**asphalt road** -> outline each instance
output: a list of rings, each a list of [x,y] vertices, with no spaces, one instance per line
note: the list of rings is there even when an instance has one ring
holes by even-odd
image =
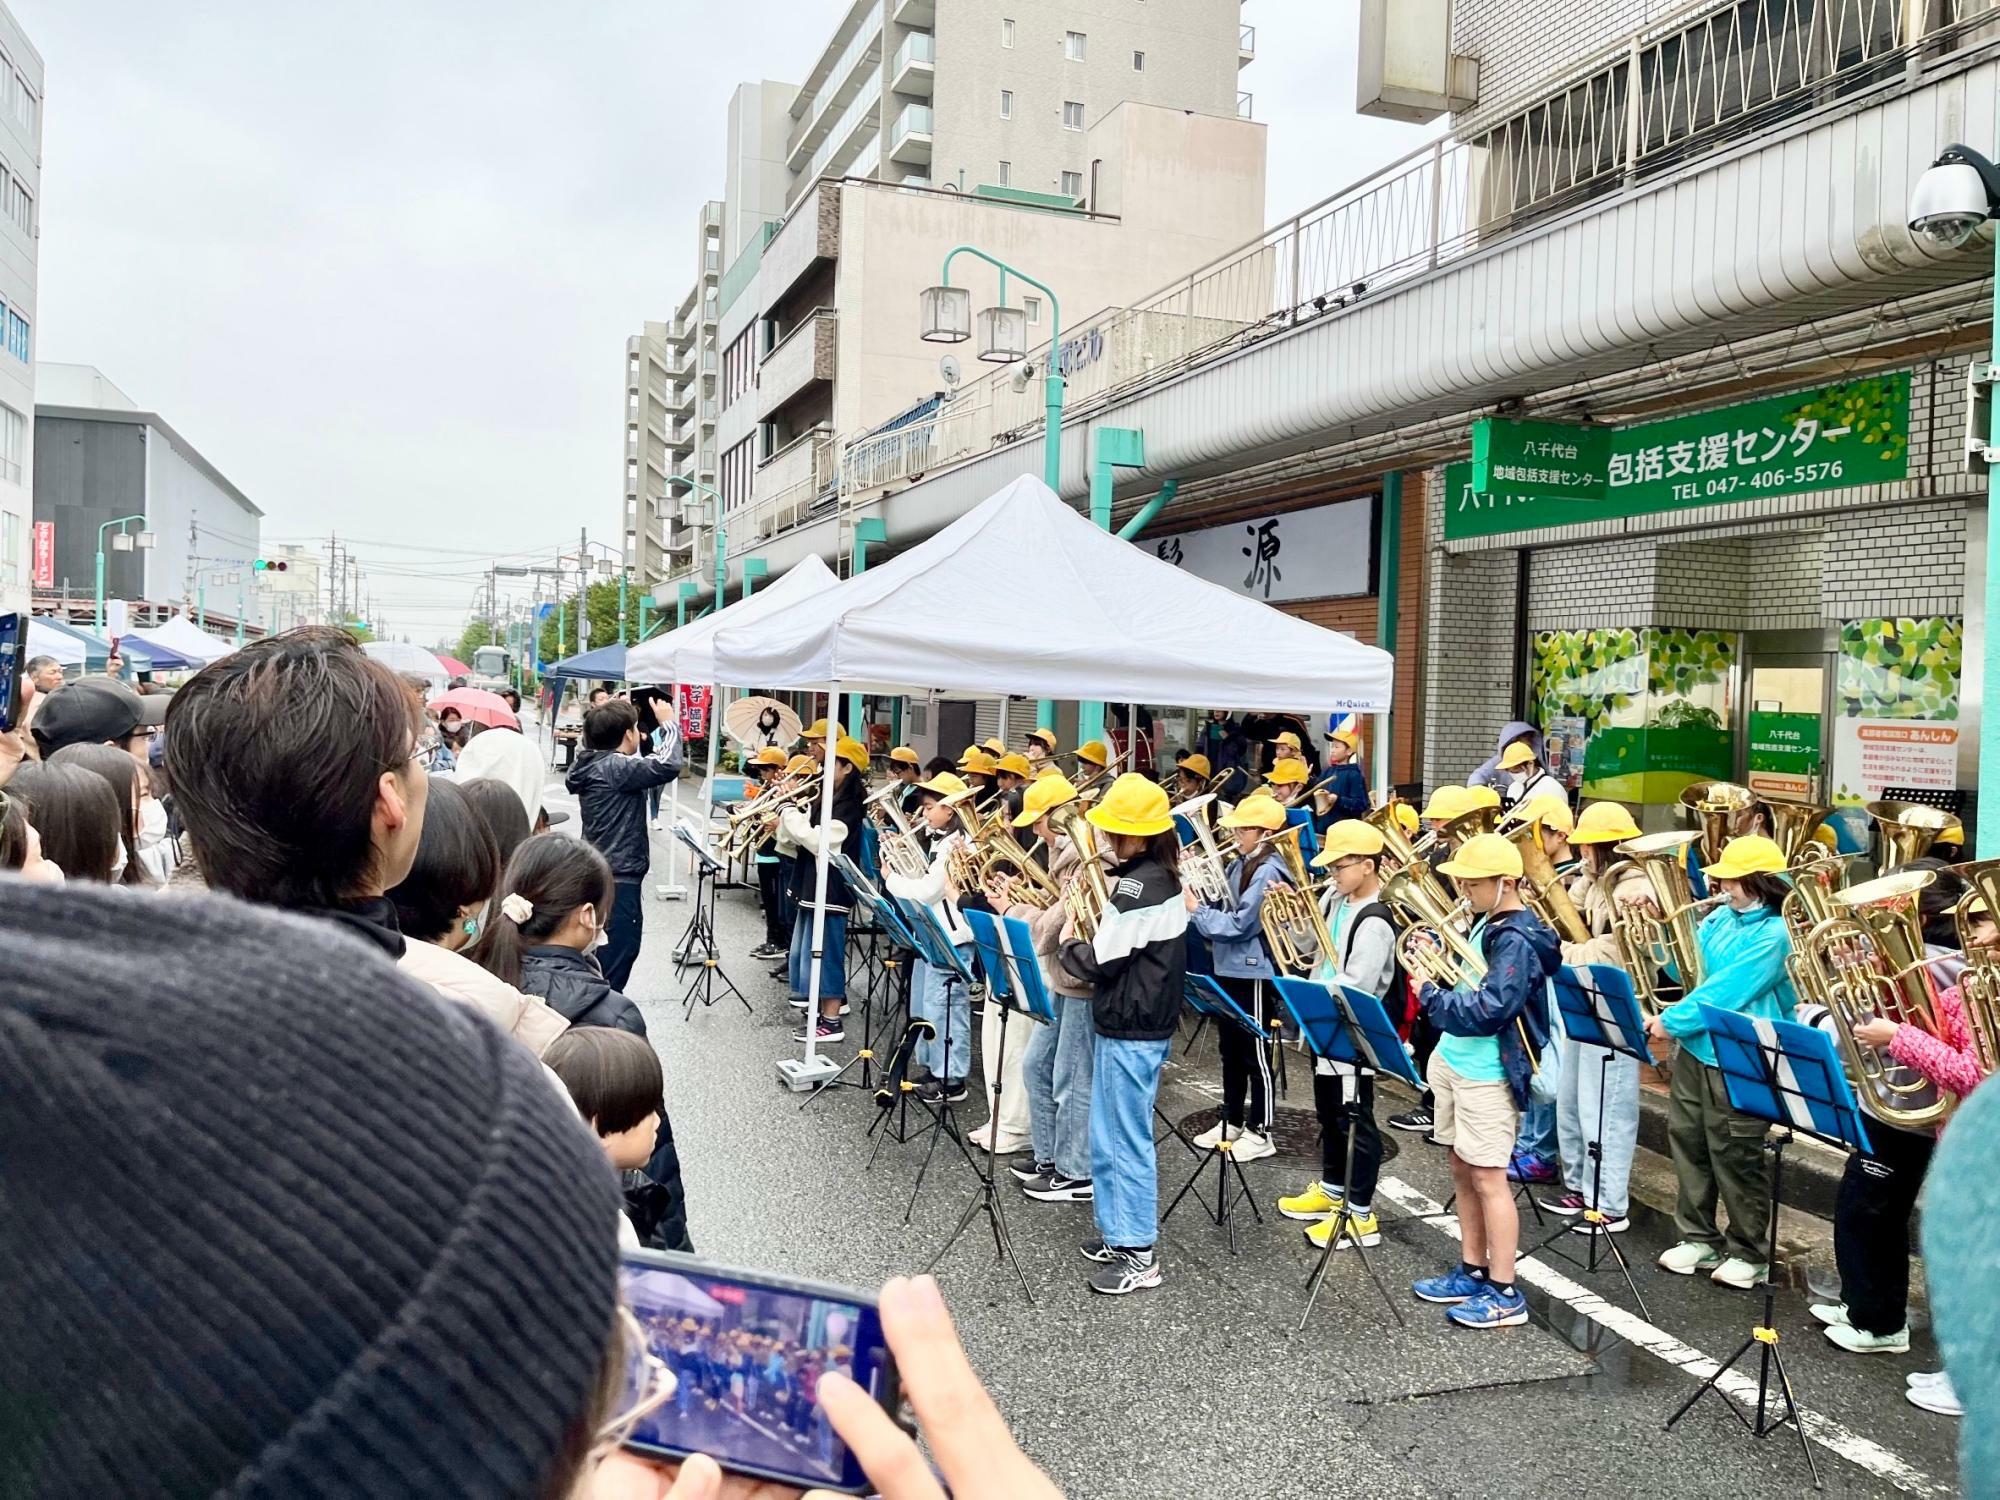
[[[1737,1404],[1711,1395],[1672,1433],[1662,1424],[1709,1370],[1748,1337],[1762,1298],[1659,1272],[1650,1262],[1672,1240],[1670,1220],[1641,1206],[1623,1243],[1650,1315],[1642,1319],[1620,1275],[1545,1257],[1522,1266],[1534,1317],[1527,1326],[1489,1332],[1460,1331],[1408,1294],[1409,1281],[1450,1263],[1453,1221],[1429,1216],[1451,1190],[1443,1152],[1402,1135],[1378,1196],[1385,1241],[1369,1255],[1405,1321],[1401,1326],[1348,1253],[1338,1255],[1309,1327],[1296,1333],[1315,1252],[1270,1203],[1317,1173],[1308,1074],[1295,1060],[1280,1123],[1280,1155],[1245,1168],[1263,1220],[1239,1209],[1237,1248],[1190,1202],[1165,1226],[1162,1289],[1117,1299],[1090,1295],[1077,1245],[1092,1229],[1087,1205],[1036,1205],[1010,1189],[1001,1201],[1033,1306],[980,1219],[948,1250],[945,1241],[978,1184],[958,1152],[942,1147],[904,1223],[926,1138],[876,1147],[871,1096],[840,1089],[806,1107],[780,1086],[774,1061],[797,1051],[783,985],[744,955],[762,936],[753,891],[723,893],[717,919],[725,970],[750,1000],[687,1010],[671,951],[687,906],[647,897],[647,943],[631,987],[663,1057],[696,1248],[718,1260],[866,1286],[933,1260],[971,1355],[1025,1447],[1075,1500],[1136,1496],[1536,1496],[1557,1494],[1799,1496],[1811,1486],[1792,1428],[1757,1441],[1736,1420],[1754,1407],[1757,1365],[1750,1359]],[[1938,1366],[1922,1307],[1912,1356],[1853,1357],[1831,1346],[1808,1316],[1803,1293],[1786,1288],[1777,1300],[1780,1341],[1830,1495],[1955,1494],[1957,1425],[1902,1400],[1905,1373]],[[1166,1113],[1199,1129],[1213,1114],[1217,1070],[1210,1040],[1188,1055],[1177,1042],[1161,1099]],[[1160,1148],[1163,1207],[1194,1165],[1171,1140]],[[1786,1237],[1823,1240],[1826,1227],[1787,1213]],[[656,838],[655,879],[664,879],[665,840]],[[982,1117],[976,1094],[964,1123]]]

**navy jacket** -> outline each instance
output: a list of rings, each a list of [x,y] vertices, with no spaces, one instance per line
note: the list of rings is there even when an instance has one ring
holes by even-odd
[[[595,958],[563,946],[541,946],[528,949],[522,956],[521,990],[541,997],[574,1026],[610,1027],[646,1036],[646,1026],[637,1005],[609,984]]]
[[[1315,827],[1322,833],[1335,821],[1365,818],[1371,809],[1371,801],[1364,773],[1358,765],[1351,761],[1329,769],[1319,778],[1325,781],[1325,790],[1332,796],[1332,806],[1325,815],[1315,813]]]
[[[677,779],[682,768],[679,737],[669,731],[667,745],[652,754],[630,756],[614,751],[582,750],[566,774],[565,787],[579,799],[583,837],[605,857],[617,881],[640,881],[650,868],[647,791]]]
[[[1190,924],[1178,875],[1147,854],[1107,872],[1111,901],[1092,940],[1071,939],[1058,952],[1062,968],[1091,986],[1095,1033],[1108,1039],[1154,1041],[1170,1039],[1176,1028],[1185,986],[1185,934]]]
[[[1546,994],[1546,983],[1562,965],[1559,937],[1528,911],[1507,912],[1488,920],[1481,933],[1481,949],[1487,964],[1486,978],[1476,989],[1450,990],[1426,982],[1420,1003],[1437,1029],[1449,1035],[1498,1038],[1502,1063],[1517,1108],[1527,1108],[1533,1065],[1516,1019],[1522,1020],[1538,1054],[1548,1041],[1548,1006],[1538,1001]]]

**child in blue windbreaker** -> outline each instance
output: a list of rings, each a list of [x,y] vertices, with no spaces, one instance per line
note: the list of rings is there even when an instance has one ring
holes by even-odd
[[[1669,1145],[1678,1184],[1676,1223],[1679,1241],[1659,1257],[1660,1267],[1683,1276],[1706,1270],[1715,1284],[1747,1289],[1768,1277],[1769,1163],[1763,1150],[1767,1123],[1733,1109],[1700,1008],[1705,1005],[1767,1020],[1790,1020],[1797,1002],[1786,968],[1792,945],[1780,910],[1790,887],[1782,877],[1787,860],[1776,842],[1758,835],[1730,840],[1720,860],[1703,871],[1724,903],[1704,919],[1697,931],[1701,970],[1698,976],[1673,976],[1690,983],[1683,998],[1648,1021],[1649,1034],[1678,1043],[1669,1092]],[[1718,1228],[1717,1199],[1728,1208],[1729,1229]]]

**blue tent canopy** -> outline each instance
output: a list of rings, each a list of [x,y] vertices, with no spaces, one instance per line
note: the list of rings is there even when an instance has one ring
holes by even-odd
[[[626,645],[614,643],[569,657],[544,668],[542,676],[575,680],[624,681],[626,662]]]
[[[74,639],[84,647],[86,670],[100,670],[108,659],[109,643],[102,638],[51,616],[35,616],[36,623]],[[134,671],[175,670],[181,665],[178,661],[156,661],[155,655],[136,645],[121,644],[120,656]]]

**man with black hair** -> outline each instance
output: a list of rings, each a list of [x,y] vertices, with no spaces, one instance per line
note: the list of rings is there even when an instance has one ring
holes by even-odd
[[[649,754],[639,755],[638,713],[628,701],[608,700],[590,709],[583,722],[583,748],[565,777],[566,788],[579,799],[583,835],[609,862],[617,889],[599,960],[605,976],[614,989],[624,990],[640,950],[643,934],[642,883],[650,867],[650,838],[646,824],[649,789],[678,779],[682,765],[677,725],[664,725],[661,745]]]

